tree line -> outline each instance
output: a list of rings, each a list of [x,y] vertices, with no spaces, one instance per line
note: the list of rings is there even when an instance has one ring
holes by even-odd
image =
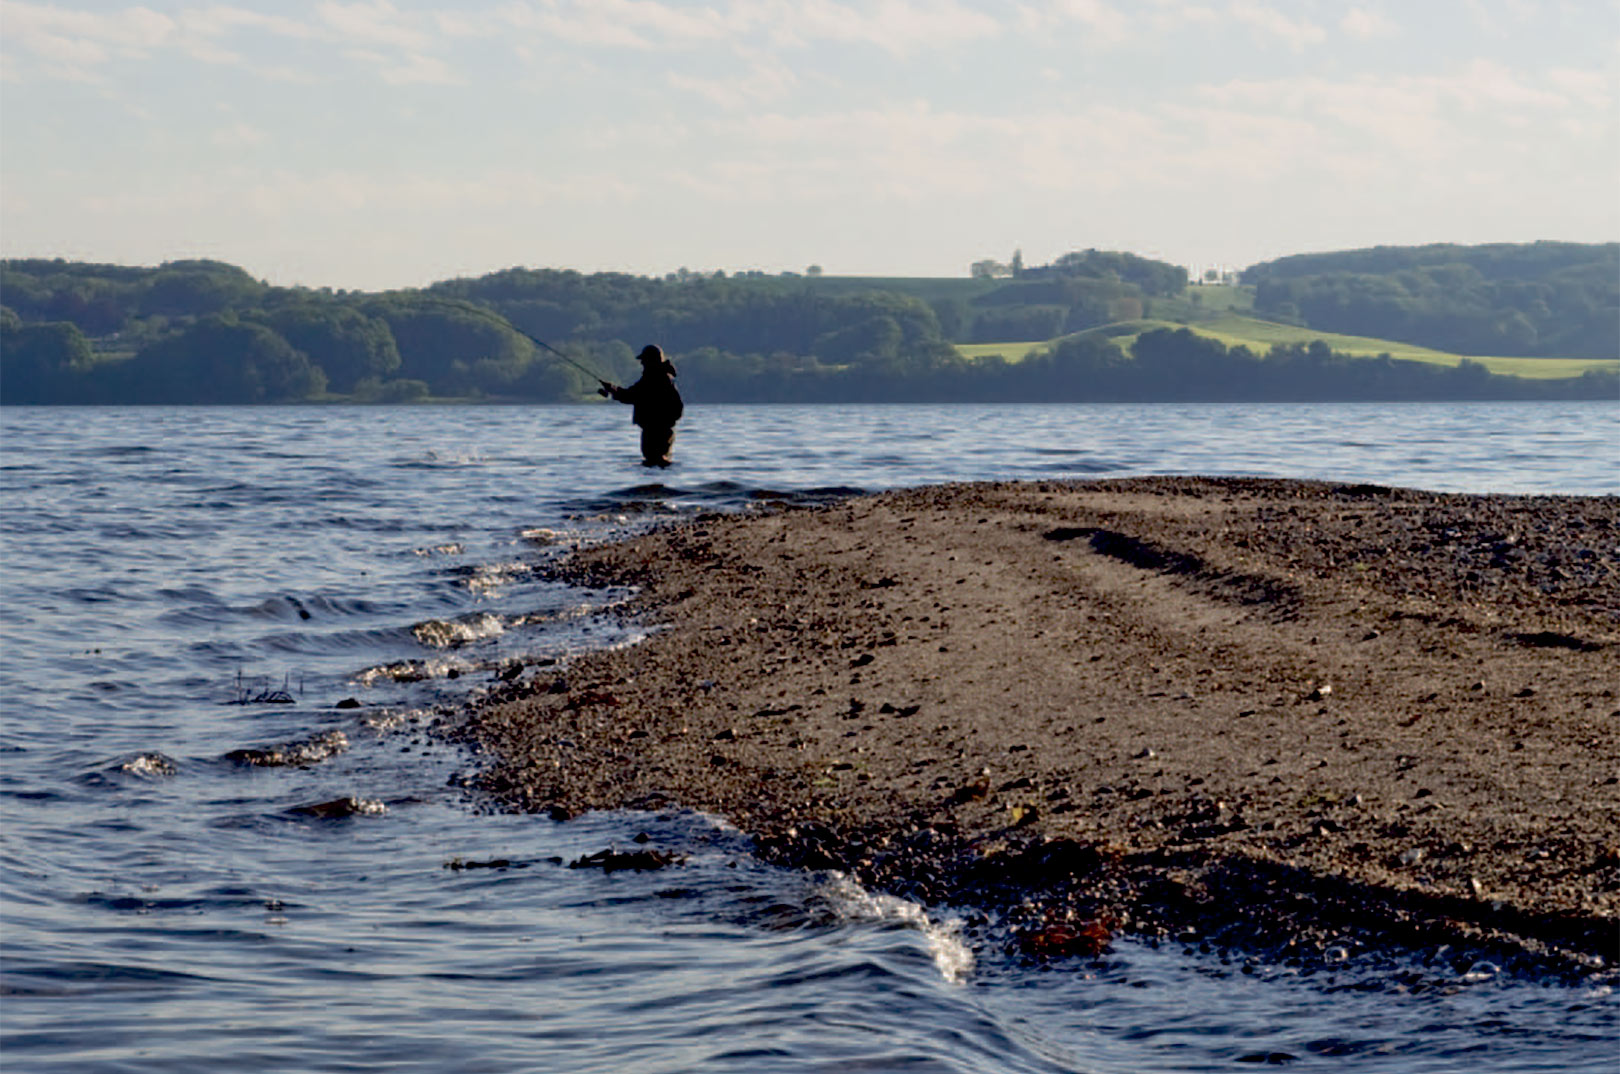
[[[1255,285],[1255,309],[1267,316],[1321,330],[1400,340],[1460,354],[1541,357],[1556,356],[1606,358],[1620,356],[1620,244],[1541,243],[1462,246],[1443,244],[1412,247],[1382,247],[1325,254],[1296,255],[1249,267],[1243,279]]]
[[[144,268],[42,260],[0,261],[0,403],[263,403],[329,400],[404,402],[433,398],[554,402],[576,400],[595,390],[594,373],[623,384],[637,375],[633,354],[647,341],[659,342],[675,359],[690,397],[710,401],[885,401],[1206,398],[1483,398],[1616,395],[1601,377],[1548,382],[1489,376],[1478,365],[1458,371],[1295,348],[1260,356],[1185,333],[1143,335],[1128,354],[1103,338],[1061,339],[1049,354],[1021,362],[961,358],[952,342],[1048,339],[1115,321],[1139,319],[1186,286],[1184,269],[1133,255],[1082,250],[1002,280],[892,281],[869,287],[848,278],[685,275],[664,278],[519,267],[415,290],[377,293],[273,287],[224,262],[184,261]],[[1298,273],[1278,261],[1259,285],[1317,280],[1322,271]],[[533,345],[541,338],[571,356],[572,365]]]

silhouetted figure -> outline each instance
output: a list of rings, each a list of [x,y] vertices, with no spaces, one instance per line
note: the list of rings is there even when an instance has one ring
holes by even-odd
[[[683,402],[674,382],[676,371],[657,346],[648,344],[638,356],[644,371],[636,384],[621,388],[602,380],[599,394],[633,405],[633,422],[641,428],[641,448],[644,466],[670,466],[675,424],[683,414]]]

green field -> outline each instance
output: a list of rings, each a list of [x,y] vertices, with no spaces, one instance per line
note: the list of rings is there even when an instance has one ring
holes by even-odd
[[[1271,322],[1230,312],[1195,324],[1184,324],[1163,320],[1137,320],[1102,326],[1075,335],[1101,335],[1128,351],[1139,334],[1156,329],[1188,329],[1232,347],[1243,345],[1264,356],[1276,344],[1309,343],[1320,339],[1334,351],[1352,356],[1371,357],[1387,354],[1394,359],[1455,366],[1466,358],[1484,366],[1493,373],[1537,379],[1574,378],[1592,369],[1620,370],[1620,359],[1536,358],[1458,355],[1389,340],[1339,334]],[[979,358],[998,353],[1013,363],[1051,348],[1058,340],[960,345],[956,349],[966,358]],[[1199,291],[1237,290],[1211,287]]]
[[[978,359],[996,355],[1000,355],[1010,362],[1019,362],[1033,354],[1049,350],[1056,341],[1044,340],[1043,341],[982,344],[956,344],[956,350],[965,358]]]
[[[1244,346],[1263,356],[1275,345],[1323,341],[1335,352],[1362,358],[1387,354],[1394,359],[1454,366],[1467,358],[1494,373],[1536,379],[1574,378],[1591,369],[1620,370],[1620,359],[1538,358],[1460,355],[1397,341],[1320,331],[1269,321],[1251,315],[1255,288],[1245,285],[1193,285],[1177,296],[1152,298],[1148,305],[1155,318],[1109,324],[1075,335],[1102,335],[1128,351],[1138,335],[1150,330],[1187,328],[1231,347]],[[875,289],[912,295],[927,301],[955,300],[971,302],[1012,282],[1007,279],[827,276],[755,277],[762,286],[781,286],[784,281],[827,294],[852,294]],[[957,344],[955,349],[968,360],[998,355],[1013,363],[1049,350],[1058,340]]]

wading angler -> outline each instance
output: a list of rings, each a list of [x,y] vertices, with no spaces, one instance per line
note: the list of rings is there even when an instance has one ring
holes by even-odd
[[[637,355],[644,371],[638,381],[627,387],[619,387],[603,379],[599,394],[633,406],[633,421],[641,430],[641,448],[644,466],[666,467],[670,465],[675,425],[683,414],[683,402],[674,382],[676,370],[657,346],[649,344]]]

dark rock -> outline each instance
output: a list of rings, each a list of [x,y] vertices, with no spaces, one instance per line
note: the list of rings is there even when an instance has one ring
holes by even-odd
[[[630,869],[638,872],[655,870],[684,862],[686,856],[653,849],[648,849],[629,852],[618,852],[609,848],[574,860],[569,865],[569,869],[598,868],[608,873]]]

